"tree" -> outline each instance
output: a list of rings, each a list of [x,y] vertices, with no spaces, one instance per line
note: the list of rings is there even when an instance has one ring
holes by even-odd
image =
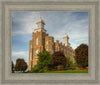
[[[67,64],[70,65],[70,57],[68,56],[66,56]]]
[[[50,52],[49,52],[45,50],[43,50],[43,51],[37,54],[38,58],[38,62],[37,65],[38,65],[42,68],[48,65],[49,63],[50,65],[50,60],[51,56]]]
[[[24,72],[27,68],[27,63],[23,60],[25,59],[20,59],[20,58],[16,60],[15,70],[18,71],[23,71]]]
[[[75,51],[75,59],[78,65],[80,65],[80,67],[87,67],[88,65],[88,46],[86,44],[82,44],[76,48]]]
[[[32,72],[38,73],[39,72],[46,72],[48,69],[48,64],[50,64],[50,59],[51,55],[50,52],[49,52],[45,50],[43,50],[43,51],[38,53],[37,56],[38,56],[38,60],[37,65],[36,64],[34,68],[32,68]]]
[[[69,56],[66,56],[67,66],[69,67],[73,65],[73,62]]]
[[[12,60],[12,71],[14,71],[14,64]]]
[[[51,59],[51,64],[55,65],[53,66],[63,65],[64,69],[65,68],[67,60],[66,62],[66,58],[65,55],[61,52],[54,52],[56,53],[52,54]]]

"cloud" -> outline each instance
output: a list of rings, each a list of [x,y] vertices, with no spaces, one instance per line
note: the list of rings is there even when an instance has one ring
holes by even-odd
[[[36,13],[32,12],[21,12],[23,13],[19,12],[16,12],[12,13],[12,19],[13,23],[17,23],[18,25],[17,26],[13,26],[13,30],[14,28],[18,30],[14,31],[16,30],[12,31],[12,34],[13,36],[16,35],[31,34],[33,33],[31,32],[33,32],[36,27],[37,29],[36,23],[35,25],[36,21],[37,19],[38,21],[39,16],[39,12],[34,12]]]
[[[78,20],[76,18],[78,17],[73,15],[73,19],[71,20],[70,21],[71,16],[68,16],[69,20],[66,20],[62,23],[65,23],[66,21],[67,24],[61,26],[61,28],[59,28],[55,33],[55,31],[50,34],[55,37],[55,39],[61,40],[59,41],[62,42],[63,42],[63,37],[66,32],[69,37],[69,41],[71,44],[71,45],[74,49],[79,45],[82,43],[84,43],[88,44],[88,17],[86,17],[82,19]]]
[[[34,32],[34,28],[35,29],[37,28],[36,23],[40,16],[41,15],[43,20],[44,20],[45,24],[46,22],[45,28],[47,31],[47,32],[50,36],[54,36],[54,39],[55,41],[58,40],[61,42],[63,42],[63,37],[66,32],[69,37],[69,42],[74,49],[82,43],[84,43],[88,44],[88,13],[86,12],[13,12],[12,15],[12,50],[13,50],[12,54],[12,58],[14,61],[15,62],[17,58],[24,58],[26,62],[28,62],[28,58],[29,44],[29,40],[33,39],[32,38],[32,32]]]
[[[15,31],[15,29],[12,33],[13,36],[16,35],[31,34],[34,30],[35,29],[37,28],[36,22],[39,18],[40,15],[42,15],[42,18],[45,20],[46,24],[45,28],[49,31],[48,32],[53,30],[51,29],[53,29],[58,25],[56,24],[60,24],[60,22],[61,21],[63,22],[61,24],[64,23],[68,23],[68,21],[73,19],[75,16],[75,14],[73,17],[71,12],[64,12],[66,13],[62,16],[62,14],[63,13],[59,12],[59,16],[56,16],[58,15],[58,11],[57,13],[55,12],[50,12],[52,13],[48,12],[43,13],[45,12],[13,12],[12,15],[12,21],[13,23],[17,23],[18,25],[13,27],[14,30],[14,28],[18,30]],[[58,17],[60,16],[64,17],[68,16],[67,17],[64,21],[63,17],[62,20],[61,20],[62,19]],[[54,23],[51,21],[55,21],[56,19],[56,22]]]
[[[28,53],[29,52],[22,51],[24,52],[12,52],[12,56],[21,57],[26,57]]]

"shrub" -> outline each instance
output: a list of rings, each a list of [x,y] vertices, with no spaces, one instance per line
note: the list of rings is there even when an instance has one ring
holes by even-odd
[[[33,72],[38,73],[40,69],[40,68],[36,66],[30,70],[32,71],[30,72]]]
[[[63,65],[59,65],[58,64],[57,69],[62,69],[63,67]]]
[[[52,65],[53,64],[48,64],[48,70],[51,70],[56,69],[56,66]]]
[[[49,71],[48,70],[48,67],[44,67],[43,70],[45,72]]]
[[[76,62],[75,64],[74,62],[73,67],[79,67],[79,66]]]
[[[67,64],[67,68],[70,67],[74,66],[73,65],[73,62],[69,56],[66,56]]]
[[[52,54],[51,59],[51,64],[55,66],[62,65],[63,65],[64,69],[66,65],[66,60],[65,55],[61,52],[54,52],[56,53]]]
[[[64,69],[68,69],[69,67],[68,63],[67,65],[66,63],[66,68]]]

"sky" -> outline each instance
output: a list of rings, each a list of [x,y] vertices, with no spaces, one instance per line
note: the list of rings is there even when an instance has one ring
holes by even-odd
[[[54,41],[59,40],[59,42],[63,42],[63,37],[65,33],[69,36],[69,42],[73,49],[78,48],[76,47],[83,43],[88,45],[88,12],[12,12],[11,16],[12,20],[12,60],[14,63],[15,65],[16,59],[21,58],[23,58],[28,64],[29,52],[29,40],[32,40],[32,31],[33,33],[35,28],[36,29],[37,27],[36,22],[40,19],[40,15],[41,16],[46,25],[45,26],[45,30],[46,28],[47,32],[50,36],[54,36]]]

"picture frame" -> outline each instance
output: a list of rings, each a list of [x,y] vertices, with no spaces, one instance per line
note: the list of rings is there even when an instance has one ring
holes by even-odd
[[[49,1],[43,0],[36,0],[38,1],[32,0],[11,0],[0,0],[0,12],[0,33],[1,31],[0,40],[0,76],[1,74],[0,78],[1,82],[0,83],[1,85],[6,84],[10,85],[11,84],[21,84],[19,85],[26,84],[38,85],[43,84],[43,85],[56,84],[60,84],[64,85],[66,84],[70,84],[74,85],[81,84],[87,85],[88,84],[99,85],[99,79],[100,81],[99,72],[99,60],[100,62],[99,55],[100,57],[99,48],[99,40],[100,42],[99,33],[100,35],[99,22],[100,19],[99,14],[99,8],[100,1],[98,0],[85,0],[87,1],[81,0],[61,0],[63,1],[57,0],[47,0]],[[11,71],[11,45],[12,47],[11,40],[11,19],[11,12],[13,11],[87,11],[89,14],[89,73],[87,74],[76,73],[76,74],[71,73],[69,74],[61,73],[53,74],[55,73],[47,74],[49,73],[41,74],[43,73],[25,74],[12,74]]]

